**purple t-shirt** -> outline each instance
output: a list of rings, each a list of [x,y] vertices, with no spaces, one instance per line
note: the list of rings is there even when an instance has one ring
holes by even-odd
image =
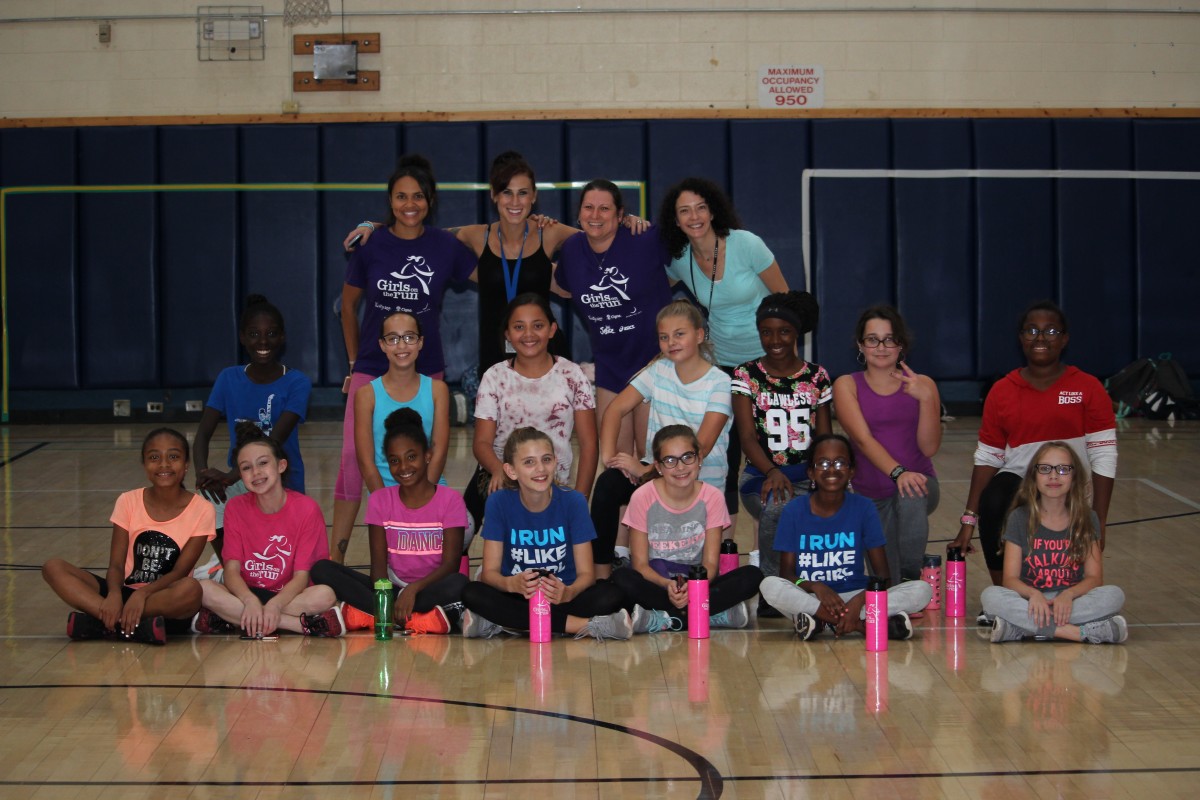
[[[651,228],[636,237],[621,225],[608,251],[594,254],[584,233],[573,235],[561,247],[555,280],[562,289],[571,293],[572,308],[586,321],[596,367],[596,384],[617,394],[625,387],[632,376],[659,353],[656,330],[656,314],[671,301],[671,291],[665,270],[670,258],[661,237]]]
[[[399,239],[385,227],[376,231],[367,242],[355,251],[346,269],[345,284],[364,290],[359,347],[353,371],[374,376],[382,375],[387,369],[387,360],[378,343],[381,323],[388,316],[398,311],[410,312],[420,320],[424,336],[424,345],[416,363],[417,372],[428,375],[444,372],[445,365],[440,334],[440,314],[447,282],[467,280],[475,269],[476,258],[472,251],[446,231],[426,226],[422,235],[414,240]]]
[[[932,476],[936,474],[931,459],[922,453],[917,442],[917,431],[920,408],[919,402],[899,389],[891,395],[879,395],[870,388],[862,371],[853,374],[859,407],[872,436],[902,465],[908,470]],[[896,493],[896,486],[889,476],[877,469],[856,446],[854,452],[856,462],[854,486],[856,492],[872,499],[885,499]]]
[[[467,517],[465,505],[461,495],[450,487],[438,485],[432,499],[420,508],[410,509],[401,501],[397,487],[385,487],[370,493],[364,519],[367,524],[383,526],[386,541],[389,578],[395,583],[404,585],[423,578],[435,570],[442,562],[443,530],[453,528],[465,528]]]

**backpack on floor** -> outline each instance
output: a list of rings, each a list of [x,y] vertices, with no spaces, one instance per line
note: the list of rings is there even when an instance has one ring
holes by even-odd
[[[1173,359],[1171,353],[1162,353],[1157,359],[1145,358],[1135,361],[1105,382],[1105,387],[1113,401],[1116,414],[1120,419],[1135,413],[1153,419],[1196,419],[1200,414],[1200,408],[1186,373],[1178,362]]]

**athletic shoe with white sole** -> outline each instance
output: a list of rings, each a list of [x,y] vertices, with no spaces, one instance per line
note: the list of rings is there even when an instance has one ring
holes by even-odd
[[[639,605],[635,605],[631,618],[632,630],[633,634],[645,633],[649,634],[664,631],[682,631],[682,624],[680,620],[672,617],[665,611],[644,608]]]
[[[906,640],[912,638],[913,634],[913,628],[908,614],[904,612],[899,612],[888,617],[888,639],[893,640]]]
[[[345,624],[339,608],[336,605],[326,611],[318,614],[300,614],[300,620],[302,629],[305,635],[329,638],[341,637],[345,632]]]
[[[744,628],[748,626],[750,618],[749,601],[743,601],[721,613],[714,615],[710,615],[710,625],[714,627],[735,628]]]
[[[601,642],[605,639],[628,640],[633,633],[633,627],[630,615],[626,610],[621,609],[613,614],[593,617],[588,622],[575,636],[576,640],[591,635]]]
[[[465,638],[480,638],[489,639],[504,631],[500,626],[469,610],[464,610],[461,618],[462,634]]]
[[[992,631],[990,639],[991,643],[999,643],[1022,640],[1028,635],[1026,631],[1006,621],[999,617],[995,617],[992,626]]]
[[[1107,619],[1084,624],[1080,628],[1081,638],[1086,642],[1095,644],[1108,643],[1120,644],[1126,641],[1128,637],[1128,630],[1127,621],[1120,614]]]

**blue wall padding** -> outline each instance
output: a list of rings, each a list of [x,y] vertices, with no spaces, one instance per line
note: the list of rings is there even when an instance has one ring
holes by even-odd
[[[800,204],[805,169],[1031,169],[1200,171],[1200,119],[804,119],[760,120],[527,121],[0,129],[0,184],[7,188],[44,185],[319,183],[384,184],[402,152],[428,155],[441,182],[484,182],[492,156],[509,148],[523,152],[543,182],[585,181],[595,177],[646,181],[651,218],[668,187],[685,176],[706,176],[730,191],[745,225],[768,242],[791,286],[804,287],[804,213],[811,226],[811,286],[822,308],[814,356],[836,376],[855,369],[852,327],[863,307],[880,302],[898,303],[914,331],[913,367],[944,381],[988,380],[1022,363],[1014,328],[1021,308],[1045,296],[1064,304],[1072,323],[1068,360],[1104,377],[1139,356],[1171,351],[1193,375],[1200,374],[1200,349],[1179,345],[1200,293],[1199,182],[1192,180],[954,178],[950,179],[812,178],[810,208]],[[345,271],[341,240],[360,219],[383,220],[387,199],[384,191],[224,191],[10,194],[6,201],[7,306],[13,390],[144,389],[208,386],[222,368],[243,360],[235,329],[246,293],[265,293],[286,315],[289,343],[285,361],[323,386],[338,386],[347,370],[337,309]],[[448,294],[442,320],[450,380],[475,361],[478,292],[464,285]],[[496,218],[488,193],[443,191],[436,223],[449,227]],[[542,190],[538,209],[566,224],[576,225],[577,192]],[[557,306],[577,359],[590,353],[582,329],[561,304]]]

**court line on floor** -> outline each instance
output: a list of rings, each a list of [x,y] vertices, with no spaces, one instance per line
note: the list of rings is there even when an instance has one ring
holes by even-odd
[[[954,778],[1021,777],[1091,775],[1200,773],[1200,767],[1165,767],[1159,768],[1146,767],[1142,768],[1107,768],[1039,770],[1005,770],[962,772],[898,773],[873,774],[869,773],[801,775],[725,776],[727,782],[800,781],[928,779]]]
[[[1184,504],[1196,510],[1200,510],[1200,504],[1155,482],[1145,478],[1138,478],[1139,482],[1156,490],[1163,494]]]
[[[0,460],[0,469],[14,462],[23,457],[51,444],[49,441],[42,441],[37,444],[7,459]]]
[[[589,783],[658,782],[669,780],[699,781],[701,787],[696,800],[714,800],[723,794],[723,778],[716,766],[702,755],[664,737],[616,723],[558,712],[479,702],[355,691],[307,689],[272,686],[205,685],[175,684],[42,684],[14,685],[0,684],[0,690],[45,689],[153,689],[257,691],[391,700],[448,705],[545,717],[594,726],[630,735],[656,745],[681,758],[697,772],[695,776],[682,779],[665,777],[570,779],[507,779],[492,781],[487,779],[410,781],[275,781],[73,781],[67,782],[45,781],[0,781],[0,785],[38,786],[81,785],[144,786],[309,786],[372,785],[450,785],[525,784]]]

